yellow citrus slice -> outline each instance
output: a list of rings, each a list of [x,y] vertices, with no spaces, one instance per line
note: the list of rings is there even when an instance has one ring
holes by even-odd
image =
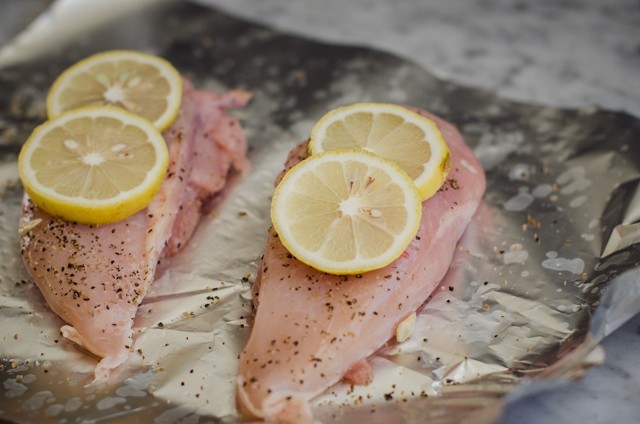
[[[50,120],[67,111],[89,106],[108,105],[122,108],[141,116],[152,122],[160,131],[165,129],[177,118],[182,98],[182,79],[179,73],[168,61],[156,56],[134,51],[114,50],[95,54],[76,63],[62,73],[54,82],[47,96],[47,110]]]
[[[158,190],[165,176],[168,165],[168,151],[166,143],[158,129],[147,120],[118,108],[101,106],[85,108],[68,112],[37,127],[22,148],[18,161],[20,178],[33,203],[52,215],[71,221],[87,224],[102,224],[118,221],[146,207]]]
[[[424,200],[434,195],[444,182],[450,166],[450,152],[434,121],[408,109],[397,105],[380,103],[358,103],[334,109],[322,117],[312,129],[309,145],[310,154],[336,149],[362,149],[372,152],[396,163],[412,178]]]
[[[276,188],[271,207],[271,216],[274,227],[283,245],[299,260],[319,270],[334,274],[356,274],[384,267],[399,257],[417,233],[422,213],[420,195],[412,181],[397,165],[378,156],[364,151],[342,149],[311,156],[289,170]]]

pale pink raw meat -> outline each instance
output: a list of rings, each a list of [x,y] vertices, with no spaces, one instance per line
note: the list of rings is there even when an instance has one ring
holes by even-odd
[[[450,266],[457,243],[481,201],[485,188],[485,177],[483,169],[456,129],[450,124],[426,112],[420,112],[436,121],[451,151],[452,163],[448,179],[437,194],[423,203],[423,214],[418,234],[400,258],[385,268],[355,276],[339,276],[322,273],[296,260],[281,244],[275,232],[271,229],[254,293],[257,309],[251,336],[241,355],[237,379],[237,397],[239,409],[248,416],[284,422],[312,422],[309,400],[345,377],[352,382],[366,383],[370,378],[371,369],[362,362],[394,336],[397,325],[425,302],[441,280]],[[285,169],[300,161],[307,154],[303,144],[292,151]]]
[[[208,91],[194,90],[189,82],[185,81],[180,116],[164,134],[170,153],[168,174],[159,191],[147,208],[119,222],[95,227],[68,222],[51,216],[34,205],[25,193],[20,226],[39,219],[40,223],[21,238],[21,253],[26,268],[53,311],[67,323],[61,329],[62,334],[102,359],[95,369],[96,380],[106,378],[111,370],[126,361],[133,342],[132,325],[137,309],[152,283],[158,261],[177,252],[191,237],[200,218],[203,204],[223,188],[231,169],[242,171],[247,167],[245,138],[238,121],[225,113],[227,109],[241,107],[249,100],[249,94],[239,90],[219,95]]]

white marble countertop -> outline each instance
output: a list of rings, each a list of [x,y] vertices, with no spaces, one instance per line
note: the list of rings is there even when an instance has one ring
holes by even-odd
[[[414,61],[440,76],[462,84],[486,88],[512,99],[549,105],[580,107],[594,105],[613,110],[623,110],[640,117],[640,5],[637,0],[549,0],[539,1],[515,0],[328,0],[322,1],[302,0],[198,0],[199,3],[213,5],[235,14],[285,31],[336,43],[368,46],[394,53]]]
[[[640,118],[640,3],[636,0],[544,0],[535,2],[523,0],[349,0],[259,0],[199,0],[200,3],[216,6],[231,13],[284,31],[335,43],[367,46],[390,52],[417,62],[441,77],[463,84],[492,90],[507,98],[547,105],[570,107],[595,106],[629,113]],[[637,316],[603,341],[607,357],[605,364],[589,371],[585,378],[510,404],[500,423],[634,423],[640,421],[640,371],[635,354],[640,348],[640,316]]]

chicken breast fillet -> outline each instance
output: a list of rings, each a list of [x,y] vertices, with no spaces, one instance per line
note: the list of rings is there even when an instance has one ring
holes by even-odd
[[[94,374],[97,380],[106,378],[111,370],[126,361],[133,342],[133,319],[153,280],[158,261],[179,251],[193,234],[201,215],[203,204],[223,188],[231,169],[241,171],[246,168],[246,140],[238,121],[225,113],[227,109],[241,107],[249,100],[249,94],[242,91],[233,91],[219,95],[208,91],[194,90],[189,82],[185,81],[183,98],[179,117],[163,135],[169,147],[169,166],[166,178],[157,194],[147,208],[119,222],[98,226],[81,225],[53,217],[34,205],[25,193],[20,223],[21,227],[35,225],[21,240],[21,253],[25,267],[53,311],[68,324],[61,327],[62,334],[100,358]]]
[[[313,422],[308,401],[345,377],[355,383],[367,383],[372,377],[366,359],[393,337],[400,322],[423,305],[442,279],[451,264],[457,243],[478,207],[485,190],[485,174],[480,164],[455,128],[450,124],[426,112],[420,112],[436,122],[450,149],[452,161],[448,179],[435,196],[423,202],[423,215],[418,233],[401,257],[385,268],[355,276],[340,276],[323,273],[296,260],[282,245],[276,233],[271,229],[254,293],[257,309],[250,339],[241,354],[237,379],[237,398],[239,409],[248,416],[281,422]],[[306,158],[306,146],[302,145],[291,151],[285,170]]]

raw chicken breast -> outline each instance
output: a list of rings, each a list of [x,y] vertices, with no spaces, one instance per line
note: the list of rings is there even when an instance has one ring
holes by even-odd
[[[68,222],[51,216],[34,205],[25,193],[20,227],[36,225],[21,238],[22,258],[27,270],[53,311],[67,323],[61,329],[62,334],[102,359],[95,369],[96,379],[102,379],[126,360],[133,342],[132,324],[137,310],[153,279],[158,260],[175,253],[191,238],[200,217],[203,204],[224,187],[230,170],[246,169],[246,140],[237,120],[225,114],[226,109],[240,107],[248,102],[249,94],[242,91],[233,91],[220,95],[205,91],[194,90],[186,80],[180,116],[164,134],[170,153],[168,174],[159,191],[147,208],[119,222],[95,227]]]
[[[385,268],[356,276],[339,276],[322,273],[296,260],[281,244],[276,233],[271,229],[254,293],[257,309],[253,329],[247,345],[241,354],[237,379],[237,398],[239,409],[248,416],[283,422],[312,422],[309,400],[344,378],[354,383],[368,383],[373,377],[366,359],[393,337],[399,323],[422,305],[444,276],[451,263],[457,243],[477,208],[485,190],[485,177],[483,169],[456,129],[448,123],[428,113],[419,112],[435,120],[451,151],[452,166],[447,180],[437,194],[423,203],[423,214],[418,234],[400,258]],[[306,157],[305,145],[291,151],[285,170]]]

